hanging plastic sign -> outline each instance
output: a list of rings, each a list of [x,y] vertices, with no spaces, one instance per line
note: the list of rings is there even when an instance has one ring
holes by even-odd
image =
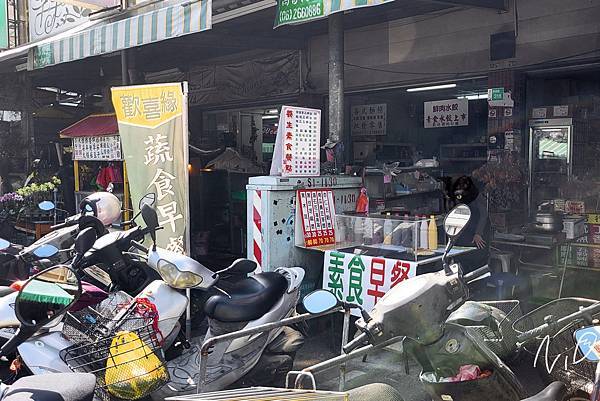
[[[359,304],[368,311],[372,309],[379,300],[392,288],[402,282],[415,276],[417,271],[417,263],[408,261],[358,255],[336,251],[325,251],[322,289],[330,290],[341,301]],[[353,309],[352,314],[360,317],[360,311]]]

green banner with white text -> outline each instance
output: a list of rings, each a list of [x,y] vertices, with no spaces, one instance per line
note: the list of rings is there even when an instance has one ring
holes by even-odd
[[[391,2],[392,0],[278,0],[275,24],[275,28],[283,25],[303,23],[329,16],[334,13],[358,8],[375,6]]]

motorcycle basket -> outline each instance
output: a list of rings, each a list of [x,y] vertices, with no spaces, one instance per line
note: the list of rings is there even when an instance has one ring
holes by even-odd
[[[523,349],[537,359],[535,364],[553,380],[561,381],[569,385],[571,391],[578,390],[585,390],[588,384],[594,382],[595,376],[596,364],[585,360],[579,351],[574,336],[575,331],[586,326],[585,321],[580,320],[570,322],[560,328],[552,335],[541,337],[524,345]],[[576,312],[582,307],[586,307],[596,303],[597,301],[581,298],[561,298],[550,302],[530,312],[514,322],[513,327],[518,334],[522,333],[544,324],[546,317],[550,316],[554,319],[559,319]],[[600,319],[600,313],[592,317]],[[556,364],[552,367],[555,360],[557,360]]]
[[[86,372],[96,375],[96,396],[103,401],[118,399],[125,400],[135,400],[148,396],[169,381],[169,376],[161,346],[162,337],[148,317],[129,316],[116,320],[109,319],[89,307],[80,311],[67,314],[62,332],[75,344],[59,352],[61,359],[75,372]]]

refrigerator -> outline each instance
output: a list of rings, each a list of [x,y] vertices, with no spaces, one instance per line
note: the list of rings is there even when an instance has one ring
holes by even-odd
[[[541,203],[561,198],[560,188],[567,181],[571,180],[573,172],[573,120],[569,118],[559,118],[555,119],[537,119],[529,121],[529,177],[528,198],[528,207],[530,214],[534,214]]]

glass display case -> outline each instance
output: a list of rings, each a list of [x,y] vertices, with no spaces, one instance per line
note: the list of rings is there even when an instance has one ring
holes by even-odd
[[[416,261],[423,259],[441,255],[444,251],[439,247],[445,243],[442,227],[443,216],[424,216],[420,217],[408,216],[343,214],[344,215],[336,215],[336,241],[335,248],[343,252],[356,253],[363,255],[377,256]]]

